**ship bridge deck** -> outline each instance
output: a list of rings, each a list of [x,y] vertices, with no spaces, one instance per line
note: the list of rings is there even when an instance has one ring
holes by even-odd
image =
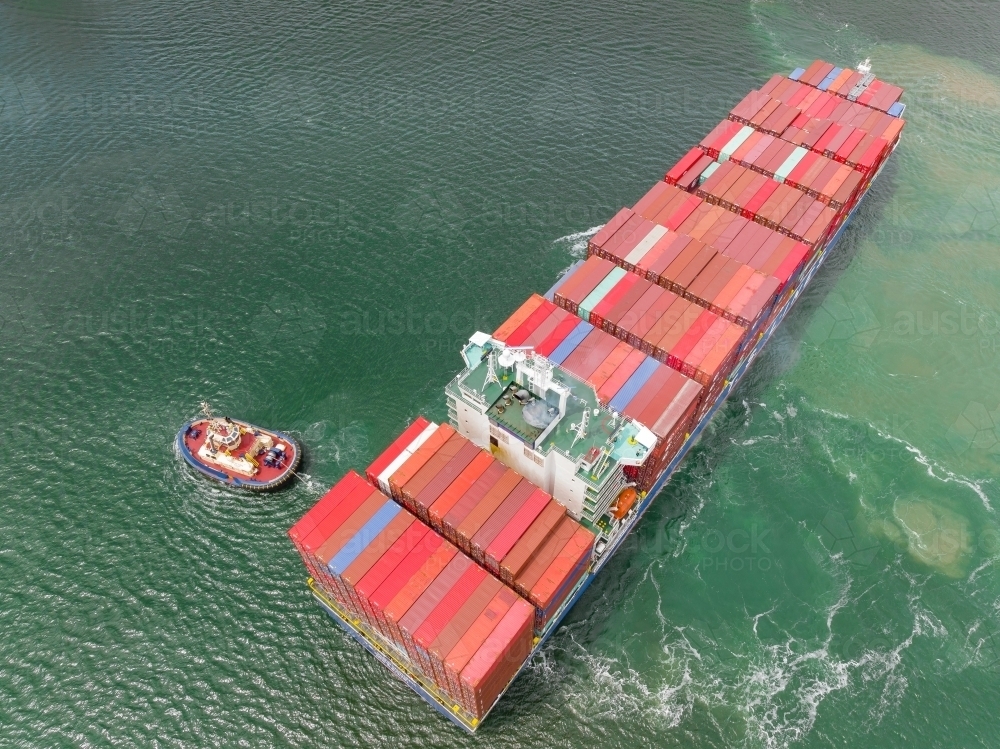
[[[619,416],[616,420],[600,402],[593,387],[556,364],[551,371],[552,380],[567,388],[572,395],[567,401],[566,410],[560,421],[536,449],[544,455],[554,448],[575,462],[593,455],[602,448],[611,450],[611,457],[599,475],[581,470],[580,477],[596,487],[600,485],[607,472],[618,462],[639,463],[645,458],[648,449],[634,440],[640,428],[629,419]],[[515,385],[513,369],[495,368],[500,384],[492,382],[483,387],[489,370],[480,347],[470,344],[465,353],[472,365],[460,374],[453,382],[452,392],[462,399],[477,399],[483,405],[490,420],[531,446],[544,430],[528,425],[523,416],[523,406],[508,391]],[[580,421],[585,410],[589,411],[585,435],[579,439],[574,428]]]

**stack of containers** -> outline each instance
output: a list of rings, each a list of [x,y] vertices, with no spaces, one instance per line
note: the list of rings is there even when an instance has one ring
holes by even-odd
[[[901,88],[886,83],[876,78],[871,74],[864,74],[848,69],[838,68],[822,60],[815,60],[808,68],[795,70],[789,77],[790,79],[887,113],[892,113],[894,108],[903,92]],[[897,106],[896,111],[901,111]]]
[[[565,508],[546,493],[445,424],[440,426],[416,447],[397,439],[373,464],[370,473],[382,465],[397,466],[387,480],[393,498],[427,523],[480,567],[503,580],[535,606],[535,625],[540,632],[581,580],[589,566],[595,535],[565,514]],[[535,534],[528,544],[521,543],[540,517],[554,514],[560,516],[565,534]],[[532,561],[531,572],[507,559],[516,549]]]
[[[576,300],[597,290],[597,296],[582,307],[585,311],[593,304],[587,322],[640,348],[645,337],[644,323],[650,325],[677,296],[686,299],[746,328],[752,328],[771,307],[778,294],[802,267],[809,255],[808,246],[741,219],[741,223],[732,223],[713,237],[714,247],[681,233],[669,233],[649,252],[658,251],[655,260],[645,267],[646,260],[639,257],[635,274],[623,273],[606,259],[594,255],[569,275],[554,297],[556,304],[569,311],[582,308]],[[673,295],[661,298],[659,305],[653,304],[658,295],[650,290],[653,283],[668,289]],[[555,327],[555,321],[548,323],[547,330]],[[592,252],[605,251],[599,245]],[[629,231],[624,225],[618,232]]]
[[[838,211],[852,206],[863,191],[865,178],[875,172],[893,148],[905,123],[899,117],[903,105],[895,103],[902,91],[896,87],[884,87],[883,93],[844,97],[842,84],[859,75],[817,60],[808,70],[798,70],[788,78],[776,75],[759,90],[752,91],[731,111],[728,119],[720,123],[667,173],[666,181],[692,191],[713,177],[717,184],[728,173],[719,167],[730,161],[781,183],[785,182]],[[804,227],[792,235],[807,241],[807,231]],[[813,231],[817,241],[825,240],[830,234]],[[776,227],[782,223],[773,216],[765,216]],[[762,184],[759,189],[774,191],[776,186]],[[803,201],[797,211],[804,214],[808,206]],[[871,84],[869,90],[878,91],[882,85]],[[829,161],[840,165],[828,170]],[[791,232],[796,227],[788,225],[783,228]],[[769,192],[757,200],[767,200]],[[817,163],[816,155],[825,159]],[[758,206],[748,209],[753,214]]]
[[[529,603],[352,471],[325,495],[289,532],[309,570],[328,599],[333,599],[358,628],[377,641],[444,701],[462,706],[474,721],[480,721],[531,653],[535,613]],[[350,498],[367,491],[370,497],[357,507]],[[315,551],[325,547],[333,554],[326,563]]]
[[[904,123],[897,115],[902,111],[902,105],[892,113],[874,108],[862,101],[854,102],[839,99],[828,91],[823,91],[776,75],[759,91],[750,92],[730,113],[730,120],[791,140],[790,136],[810,122],[825,122],[827,127],[838,125],[838,130],[848,128],[841,145],[856,131],[860,129],[864,136],[853,135],[853,145],[842,150],[842,157],[855,152],[865,136],[870,136],[868,147],[880,136],[888,145],[894,142]],[[761,117],[777,108],[788,108],[787,101],[796,117],[783,130],[769,129]],[[858,153],[864,153],[867,147]]]
[[[634,275],[625,274],[591,310],[588,322],[627,341],[628,321],[635,322],[636,314],[629,309],[647,309],[648,296],[640,303],[652,283],[665,288],[746,327],[751,327],[801,265],[809,251],[789,257],[789,251],[797,244],[790,240],[782,245],[783,236],[724,211],[706,231],[704,226],[691,228],[703,238],[697,239],[682,232],[668,232],[644,254],[631,254],[624,261],[607,250],[609,243],[599,233],[589,249],[593,256],[568,276],[555,293],[556,302],[570,310],[573,305],[572,291],[582,284],[584,289],[598,285],[601,272],[610,273],[609,266],[596,260],[614,257],[620,265],[632,265]],[[721,279],[714,272],[715,266],[705,269],[717,254],[734,261]],[[766,282],[770,293],[761,294],[748,306],[753,295]],[[720,285],[710,288],[709,279],[716,279]],[[757,253],[767,238],[766,251]],[[629,227],[619,227],[619,232],[629,232]],[[731,283],[721,284],[723,278],[729,277]]]

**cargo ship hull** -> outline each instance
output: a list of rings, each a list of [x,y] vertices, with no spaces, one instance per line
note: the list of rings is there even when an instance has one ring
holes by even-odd
[[[493,334],[476,333],[462,352],[467,367],[446,387],[450,424],[439,428],[421,417],[368,468],[365,492],[374,491],[376,504],[391,498],[466,555],[536,609],[532,645],[519,650],[516,665],[503,672],[502,688],[482,693],[474,704],[454,696],[459,692],[403,630],[385,629],[345,566],[319,547],[334,525],[311,541],[293,528],[289,533],[314,576],[308,583],[317,602],[341,627],[446,718],[467,732],[474,732],[624,543],[831,253],[898,145],[901,90],[874,80],[865,69],[856,73],[819,61],[748,95],[713,132],[666,174],[665,183],[682,189],[655,187],[632,209],[624,209],[591,241],[587,259],[571,267],[543,298],[535,294]],[[544,574],[558,579],[544,596],[533,575],[516,552],[531,538],[545,513],[518,527],[513,513],[526,502],[486,488],[473,498],[483,478],[463,484],[458,470],[482,460],[477,477],[491,460],[519,480],[559,506],[589,551],[560,566],[554,561]],[[708,233],[737,225],[732,214],[749,219],[729,237],[737,253],[708,246]],[[453,515],[466,499],[485,517],[504,517],[491,530]],[[665,255],[674,241],[685,265],[645,265],[644,253]],[[516,526],[516,551],[493,540]],[[766,246],[778,258],[769,266],[754,253]],[[659,200],[657,220],[639,209]],[[783,103],[807,96],[800,112]],[[862,110],[866,87],[874,111]],[[622,235],[621,245],[601,244]],[[694,234],[706,242],[689,244]],[[752,115],[766,101],[763,115]],[[652,306],[665,302],[653,317]]]

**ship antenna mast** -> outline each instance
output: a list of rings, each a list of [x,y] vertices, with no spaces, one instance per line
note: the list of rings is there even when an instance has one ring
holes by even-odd
[[[496,372],[495,363],[495,353],[492,349],[488,355],[488,370],[482,387],[482,391],[484,394],[486,389],[491,383],[495,383],[500,386],[500,381]]]
[[[575,435],[574,439],[571,445],[571,449],[576,443],[578,441],[587,437],[587,429],[589,418],[589,409],[585,408],[578,423],[571,425],[571,431],[573,431]]]
[[[213,415],[210,405],[207,401],[202,401],[200,405],[201,406],[202,414],[207,418],[211,418]]]

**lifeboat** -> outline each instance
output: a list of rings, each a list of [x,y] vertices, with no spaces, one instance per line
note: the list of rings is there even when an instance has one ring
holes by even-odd
[[[247,422],[227,417],[214,416],[205,407],[205,415],[186,424],[177,435],[177,445],[182,458],[193,468],[211,479],[234,487],[257,491],[275,490],[292,478],[301,460],[301,451],[297,442],[286,434],[256,426]]]

